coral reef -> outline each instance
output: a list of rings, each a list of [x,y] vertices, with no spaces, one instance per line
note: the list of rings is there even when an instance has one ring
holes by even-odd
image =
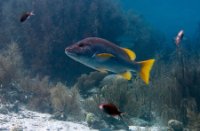
[[[75,82],[76,78],[89,69],[67,58],[64,52],[65,47],[81,39],[91,36],[96,36],[105,38],[114,41],[118,37],[122,35],[125,31],[126,25],[126,21],[125,16],[122,10],[118,4],[113,0],[84,0],[86,1],[78,0],[50,0],[52,1],[45,0],[41,1],[37,0],[31,1],[22,0],[14,1],[10,0],[6,2],[0,1],[1,8],[0,31],[0,37],[1,41],[8,44],[10,40],[17,41],[22,50],[22,53],[24,57],[25,65],[35,72],[32,73],[39,74],[43,76],[47,75],[52,77],[56,79],[58,78],[65,81],[67,79],[70,84],[73,84]],[[35,16],[30,19],[22,24],[19,21],[20,16],[23,12],[32,10],[30,9],[34,9]],[[70,70],[75,67],[79,67],[74,70]]]
[[[126,81],[122,79],[110,79],[106,81],[102,81],[100,86],[100,90],[98,94],[86,100],[86,110],[93,113],[106,121],[106,117],[99,115],[100,113],[97,107],[99,103],[110,102],[116,104],[120,109],[122,111],[127,113],[124,117],[126,118],[128,123],[132,123],[130,118],[138,117],[152,124],[159,121],[167,126],[167,122],[172,119],[178,120],[185,125],[190,125],[188,129],[198,129],[198,116],[199,108],[198,104],[199,98],[196,93],[200,91],[197,89],[199,74],[199,68],[198,66],[199,60],[198,56],[191,55],[187,55],[188,50],[179,49],[174,52],[171,52],[171,57],[167,60],[165,60],[165,57],[158,57],[157,62],[154,67],[152,74],[151,82],[149,86],[144,85],[137,77],[130,82]],[[189,61],[186,63],[186,59]],[[191,64],[186,64],[189,62]],[[152,125],[148,123],[147,125]],[[193,115],[196,114],[196,117]],[[108,123],[111,121],[107,121]]]
[[[131,87],[133,83],[136,85],[142,85],[144,86],[141,81],[138,80],[137,82],[129,83],[128,81],[123,79],[124,78],[119,78],[115,79],[109,79],[109,81],[107,81],[103,80],[101,83],[101,89],[98,94],[96,94],[91,97],[86,99],[84,103],[86,111],[89,112],[93,113],[94,115],[100,119],[104,120],[110,127],[114,126],[116,130],[119,127],[115,124],[121,125],[121,128],[126,128],[126,124],[129,123],[129,124],[133,124],[131,118],[134,117],[139,117],[140,113],[140,111],[143,107],[144,106],[140,99],[137,95],[137,93],[140,94],[137,91],[136,86]],[[112,118],[106,116],[103,112],[98,109],[99,104],[101,104],[102,103],[112,103],[119,107],[120,111],[121,111],[125,113],[122,117],[126,118],[126,123],[115,120]],[[139,99],[136,98],[138,97]]]
[[[154,67],[152,73],[151,82],[149,86],[146,86],[137,76],[131,81],[127,81],[119,77],[104,77],[108,74],[104,74],[97,72],[93,72],[88,75],[83,74],[77,81],[72,88],[66,86],[60,82],[52,83],[49,77],[38,76],[32,77],[26,69],[23,69],[23,60],[19,48],[16,43],[12,43],[0,53],[1,73],[1,94],[5,94],[1,97],[1,101],[8,99],[13,102],[18,99],[20,103],[26,104],[29,109],[45,112],[49,112],[54,114],[54,118],[62,120],[84,120],[84,110],[87,112],[86,119],[89,125],[93,128],[100,128],[125,129],[127,124],[138,124],[133,118],[139,117],[145,126],[150,126],[160,120],[165,124],[172,119],[182,122],[188,129],[199,130],[199,98],[198,94],[199,90],[198,88],[199,82],[198,80],[200,71],[198,66],[199,60],[199,55],[195,56],[187,55],[187,50],[179,49],[172,53],[168,61],[161,57],[157,58],[157,62]],[[121,111],[127,113],[122,116],[125,118],[125,124],[119,125],[120,121],[107,116],[99,110],[98,105],[105,102],[114,103]],[[175,128],[172,121],[170,124],[171,128]],[[8,109],[6,108],[2,111],[6,113]],[[7,90],[10,93],[6,93]]]
[[[196,131],[200,129],[200,113],[191,111],[188,110],[187,116],[189,120],[188,124],[188,128],[192,130]]]
[[[36,110],[36,111],[53,113],[54,114],[54,118],[58,119],[65,120],[69,118],[78,120],[83,119],[83,114],[81,110],[80,99],[79,92],[76,88],[72,88],[70,89],[60,82],[56,84],[50,83],[49,79],[50,78],[46,77],[41,78],[38,76],[35,78],[26,77],[20,81],[20,84],[23,90],[25,99],[21,102],[27,103],[28,108],[32,110]]]
[[[135,94],[133,92],[133,88],[132,90],[128,84],[128,81],[125,80],[121,78],[119,79],[113,79],[109,84],[103,85],[102,84],[101,96],[104,98],[101,98],[105,101],[103,102],[112,103],[116,105],[120,108],[120,110],[127,113],[127,115],[134,116],[136,116],[138,110],[138,106],[139,106],[135,98],[136,98]]]
[[[20,49],[19,48],[18,44],[14,43],[9,44],[7,48],[5,49],[1,49],[0,58],[0,82],[1,86],[8,86],[10,83],[18,81],[22,77],[23,71],[22,72],[23,65],[23,61]]]
[[[34,110],[44,112],[51,112],[51,108],[49,98],[50,100],[50,90],[51,86],[50,85],[49,78],[47,76],[42,78],[38,76],[34,77],[36,78],[32,78],[29,76],[27,76],[22,79],[21,79],[19,83],[22,89],[23,94],[22,95],[20,101],[21,101],[28,104],[28,108]]]
[[[179,121],[175,120],[169,120],[168,123],[169,128],[170,126],[170,130],[175,131],[183,131],[183,123]]]
[[[81,112],[80,98],[78,90],[75,88],[70,89],[66,87],[66,86],[61,83],[57,83],[54,87],[50,89],[50,98],[51,104],[56,115],[54,116],[58,119],[66,120],[67,117],[73,116],[73,120],[74,119],[78,120],[77,119],[81,120],[83,118],[83,114]]]
[[[98,128],[102,127],[115,129],[126,128],[126,125],[139,124],[146,126],[150,126],[158,122],[167,125],[169,120],[175,120],[171,123],[179,121],[186,127],[192,130],[200,130],[200,90],[199,86],[200,70],[199,63],[200,65],[200,28],[198,27],[197,33],[197,38],[193,40],[187,40],[182,43],[180,47],[176,47],[170,42],[165,40],[165,36],[154,30],[144,20],[141,16],[134,12],[124,12],[119,5],[114,3],[114,0],[45,0],[41,1],[37,0],[32,1],[22,0],[15,1],[11,0],[0,1],[0,41],[0,101],[2,104],[13,103],[15,108],[5,107],[0,111],[5,114],[12,110],[17,112],[19,103],[25,105],[28,109],[55,114],[54,118],[62,120],[84,120],[84,112],[86,115],[86,122],[93,128]],[[137,61],[152,57],[156,57],[156,62],[151,74],[151,83],[147,86],[141,81],[137,73],[133,73],[133,79],[129,81],[102,73],[96,72],[92,72],[87,75],[82,73],[87,73],[91,70],[86,67],[67,58],[64,52],[64,48],[68,45],[88,36],[96,36],[105,38],[116,43],[134,50],[137,55]],[[106,116],[103,112],[99,110],[98,105],[106,102],[115,104],[123,113],[124,122],[121,126],[122,121]],[[21,25],[19,21],[20,13],[34,9],[36,15]],[[127,43],[124,42],[128,39]]]
[[[74,86],[75,87],[79,89],[80,93],[83,97],[87,97],[90,96],[90,95],[98,92],[98,88],[101,81],[107,74],[108,73],[103,73],[95,71],[96,72],[92,72],[88,75],[86,74],[82,74],[78,79]]]
[[[0,58],[0,102],[5,104],[8,102],[15,102],[19,99],[20,95],[20,87],[18,86],[18,82],[23,78],[25,70],[24,72],[23,67],[23,60],[20,49],[17,43],[10,43],[12,44],[8,44],[7,47],[1,49]]]
[[[81,113],[80,100],[79,91],[75,88],[70,89],[65,86],[61,83],[58,82],[56,85],[51,82],[50,81],[48,76],[42,77],[38,75],[36,77],[32,77],[30,72],[25,69],[23,65],[23,60],[18,44],[14,43],[10,43],[6,49],[2,49],[0,56],[0,80],[1,84],[0,89],[0,102],[3,104],[12,103],[15,105],[13,111],[17,110],[17,106],[20,102],[20,104],[26,104],[29,109],[38,111],[43,112],[55,113],[60,111],[66,116],[79,116],[75,118],[80,118]],[[11,111],[10,107],[6,107],[8,108],[4,108],[4,111],[8,110]]]

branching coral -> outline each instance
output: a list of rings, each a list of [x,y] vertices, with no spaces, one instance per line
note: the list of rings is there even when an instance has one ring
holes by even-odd
[[[15,100],[19,100],[28,105],[29,108],[45,112],[59,112],[59,115],[63,114],[64,118],[80,116],[81,112],[81,106],[79,93],[87,99],[84,102],[84,107],[88,112],[92,112],[97,116],[104,119],[103,114],[98,108],[98,105],[103,102],[115,103],[121,111],[126,112],[128,117],[139,117],[151,121],[151,116],[153,110],[157,115],[161,117],[165,123],[170,119],[178,119],[191,128],[199,128],[200,97],[199,96],[200,90],[199,86],[200,70],[199,66],[200,62],[199,47],[199,32],[196,40],[192,46],[194,49],[183,48],[192,43],[184,41],[181,46],[172,52],[169,48],[162,48],[164,45],[169,46],[173,43],[167,43],[164,38],[158,33],[153,31],[149,25],[145,23],[142,17],[133,12],[129,13],[125,13],[121,10],[119,5],[114,4],[114,0],[42,0],[34,0],[31,5],[29,0],[21,0],[15,1],[10,0],[6,1],[0,1],[0,36],[1,42],[0,46],[1,50],[0,57],[0,89],[1,97],[7,96],[3,99],[9,98],[7,91],[12,94],[18,94]],[[141,81],[136,78],[129,82],[122,79],[110,80],[106,83],[100,83],[105,75],[97,72],[93,72],[88,75],[83,74],[78,80],[74,87],[77,87],[70,89],[59,82],[55,85],[51,83],[48,77],[31,77],[32,74],[42,74],[42,76],[48,75],[52,78],[57,78],[72,84],[81,73],[89,70],[89,69],[67,58],[63,51],[65,47],[79,40],[89,36],[96,36],[105,38],[111,41],[116,42],[119,37],[123,36],[131,38],[128,45],[135,51],[139,59],[145,59],[165,50],[164,54],[159,54],[160,57],[153,68],[152,73],[151,82],[149,86],[144,85]],[[32,17],[25,23],[21,24],[18,19],[23,11],[30,11],[33,7],[36,15]],[[28,75],[23,67],[22,54],[24,57],[25,65],[32,71]],[[15,43],[9,44],[7,48],[5,44],[13,40],[19,42],[19,46]],[[191,106],[196,107],[195,111]],[[95,93],[93,89],[97,89]]]
[[[19,93],[20,91],[18,83],[23,76],[24,76],[23,63],[22,56],[19,47],[17,43],[12,43],[7,45],[7,48],[5,48],[1,49],[0,58],[0,93],[3,100],[4,98],[4,102],[16,102],[20,96]]]
[[[91,72],[89,75],[83,74],[79,77],[75,85],[73,85],[79,89],[82,96],[87,96],[88,98],[88,95],[91,95],[91,90],[94,89],[92,90],[96,89],[96,91],[102,79],[107,75],[106,73],[96,72]]]
[[[188,117],[189,118],[188,127],[190,130],[197,131],[200,129],[200,113],[199,113],[192,111],[188,110],[187,118]]]
[[[99,112],[98,105],[102,103],[112,103],[116,105],[122,112],[126,112],[126,113],[129,117],[133,116],[137,116],[137,114],[139,110],[139,104],[137,100],[136,102],[136,97],[133,91],[133,89],[131,89],[127,81],[121,78],[119,79],[114,79],[109,81],[109,84],[108,82],[104,83],[101,84],[102,88],[100,92],[92,97],[87,99],[85,103],[86,107],[85,105],[87,111],[90,112],[94,113],[96,115],[101,117]]]
[[[80,98],[78,90],[75,88],[69,89],[64,85],[61,83],[57,83],[50,91],[50,100],[54,111],[56,114],[60,116],[56,116],[61,119],[65,119],[70,116],[73,116],[74,118],[81,119],[82,116],[81,111]]]
[[[7,49],[1,50],[0,57],[0,81],[1,85],[5,86],[6,85],[10,84],[11,82],[15,82],[19,80],[23,75],[23,71],[22,68],[23,62],[21,53],[19,48],[17,44],[16,43],[12,43],[8,45]]]
[[[64,120],[72,115],[74,119],[82,119],[82,115],[79,91],[75,88],[70,89],[61,83],[59,82],[55,85],[51,83],[50,82],[48,78],[48,77],[39,78],[41,77],[38,76],[34,78],[26,77],[23,79],[21,79],[20,84],[25,98],[23,102],[28,104],[28,107],[33,110],[37,110],[37,111],[53,113],[55,114],[57,119],[61,119]]]
[[[51,112],[51,108],[49,98],[50,100],[50,91],[49,91],[51,87],[50,84],[49,78],[47,76],[42,78],[41,78],[38,76],[34,78],[30,78],[30,76],[27,76],[20,80],[20,85],[22,89],[24,97],[21,98],[21,101],[27,103],[29,108],[33,110],[35,110],[45,112]]]
[[[68,59],[64,52],[65,47],[79,40],[87,37],[96,36],[105,38],[113,41],[125,32],[125,26],[126,26],[124,17],[123,12],[114,0],[68,0],[45,0],[41,1],[39,0],[35,0],[31,2],[24,0],[12,1],[0,2],[1,9],[0,18],[0,32],[0,36],[1,40],[5,43],[10,42],[11,39],[19,42],[21,47],[25,62],[26,66],[30,68],[35,74],[39,74],[51,76],[51,78],[59,78],[63,80],[67,80],[72,84],[81,73],[85,72],[89,68],[85,68],[82,65]],[[34,9],[36,15],[24,23],[22,25],[19,21],[20,16],[23,12],[30,11],[30,9]],[[72,71],[72,69],[76,67],[80,67]]]
[[[102,113],[99,108],[99,104],[101,104],[102,99],[99,95],[95,95],[92,97],[88,98],[83,102],[84,108],[86,111],[94,114],[100,118],[102,118]]]
[[[179,112],[181,105],[182,93],[180,93],[181,88],[179,83],[173,75],[173,70],[168,70],[173,68],[174,64],[167,64],[163,61],[159,60],[156,64],[152,73],[152,78],[150,85],[146,86],[142,81],[137,78],[133,79],[131,83],[123,79],[110,79],[109,81],[101,83],[101,91],[94,97],[87,100],[87,106],[89,102],[93,106],[93,110],[91,106],[91,108],[86,108],[89,112],[93,112],[93,111],[97,112],[98,110],[96,106],[100,103],[108,102],[109,103],[113,103],[118,106],[120,110],[126,112],[129,117],[139,117],[147,121],[153,121],[155,118],[155,114],[152,112],[156,112],[156,115],[162,117],[165,124],[170,119],[176,119],[181,120],[181,113]],[[173,97],[176,96],[176,99]]]

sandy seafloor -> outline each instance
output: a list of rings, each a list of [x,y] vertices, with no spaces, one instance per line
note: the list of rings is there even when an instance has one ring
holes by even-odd
[[[50,114],[41,113],[28,110],[24,108],[17,113],[9,112],[11,113],[5,114],[0,114],[0,131],[99,131],[89,128],[85,122],[81,122],[79,123],[67,121],[62,121],[54,119],[52,119]],[[152,131],[160,131],[161,128],[157,127],[153,127],[149,128],[134,126],[130,126],[130,131],[147,131],[145,130]]]

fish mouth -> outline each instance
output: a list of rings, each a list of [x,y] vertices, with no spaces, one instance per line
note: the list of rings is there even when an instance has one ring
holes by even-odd
[[[65,50],[65,54],[69,56],[78,56],[73,52],[72,52],[71,48],[66,48]]]
[[[103,105],[102,104],[98,106],[100,107],[98,108],[103,109]]]

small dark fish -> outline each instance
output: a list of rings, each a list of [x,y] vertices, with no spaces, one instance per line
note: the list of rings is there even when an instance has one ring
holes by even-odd
[[[177,35],[175,39],[175,42],[176,46],[180,46],[179,45],[182,40],[184,35],[184,31],[182,30],[180,30]]]
[[[28,19],[31,18],[29,17],[34,15],[33,11],[31,12],[27,12],[23,14],[22,15],[20,19],[20,22],[24,22]]]
[[[112,116],[120,116],[118,117],[123,118],[121,116],[122,112],[118,110],[118,108],[113,104],[103,104],[99,105],[99,108],[105,112],[106,113]]]

